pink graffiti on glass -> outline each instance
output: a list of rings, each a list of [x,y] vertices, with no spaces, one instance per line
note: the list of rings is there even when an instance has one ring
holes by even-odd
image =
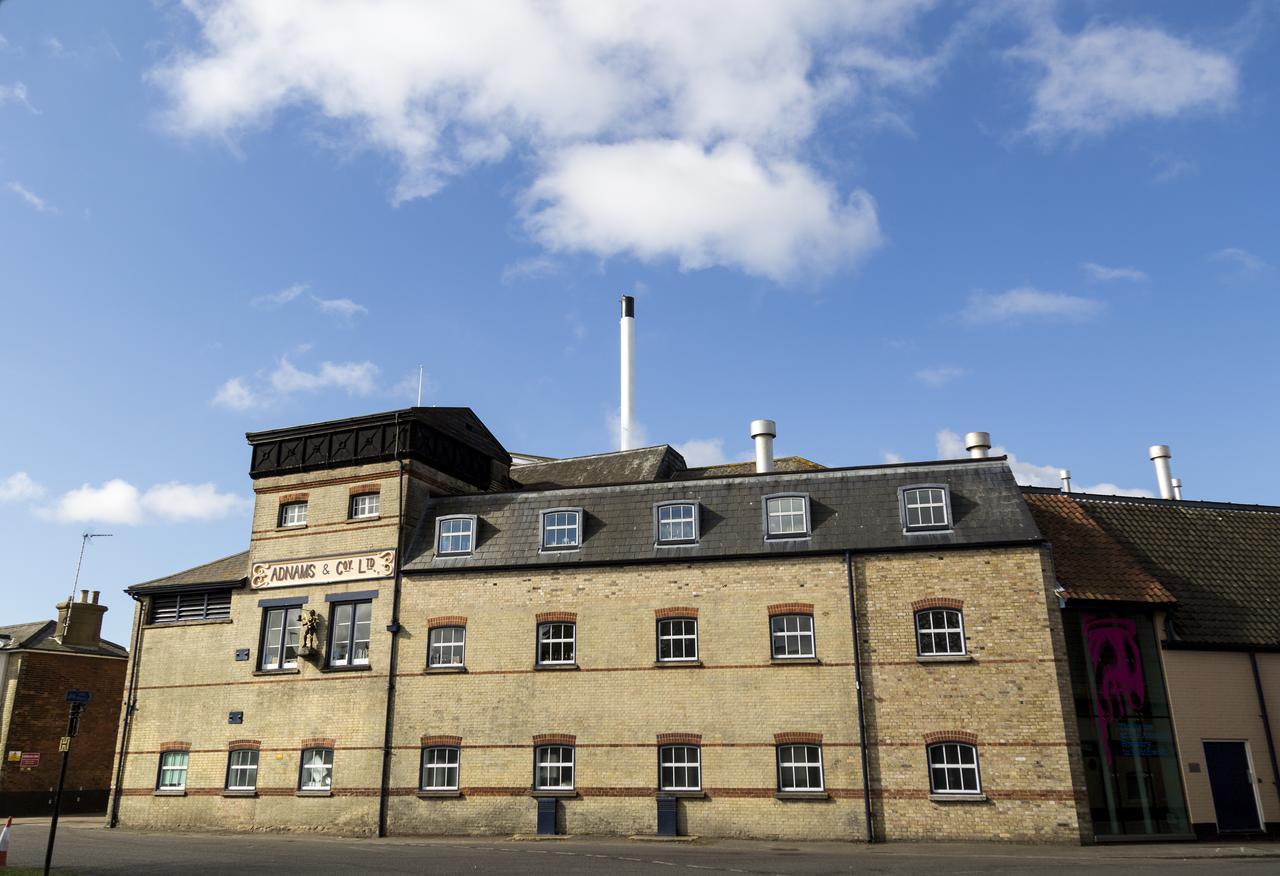
[[[1145,704],[1145,683],[1137,637],[1137,624],[1134,619],[1115,617],[1099,617],[1085,613],[1082,617],[1082,625],[1091,668],[1096,684],[1095,718],[1098,724],[1099,742],[1109,766],[1113,761],[1109,730],[1111,726],[1130,713],[1138,713]]]

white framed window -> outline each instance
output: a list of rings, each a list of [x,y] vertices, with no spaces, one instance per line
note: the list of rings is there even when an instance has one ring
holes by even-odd
[[[477,518],[473,514],[437,518],[437,555],[468,555],[474,551],[475,532]]]
[[[656,543],[661,544],[686,544],[695,543],[698,539],[698,504],[693,502],[668,502],[655,506]]]
[[[700,747],[691,745],[670,745],[661,747],[659,751],[659,786],[662,791],[701,791]]]
[[[901,498],[900,502],[904,529],[908,531],[921,530],[936,530],[949,528],[951,519],[948,488],[944,485],[923,485],[903,488],[900,492]]]
[[[981,794],[981,787],[976,747],[970,744],[957,742],[944,742],[931,745],[927,749],[930,780],[930,792],[934,794]]]
[[[174,750],[161,753],[157,783],[157,790],[185,790],[189,759],[189,752],[184,750]]]
[[[332,614],[329,659],[329,666],[347,666],[368,665],[371,627],[371,601],[335,603]]]
[[[571,550],[581,546],[581,509],[556,509],[542,512],[542,550]]]
[[[380,511],[380,494],[375,492],[358,494],[351,497],[349,515],[350,519],[366,519],[379,517]]]
[[[259,753],[258,749],[234,749],[229,752],[226,785],[226,790],[239,791],[249,791],[256,790],[256,782],[258,769]]]
[[[302,612],[301,606],[290,606],[264,610],[262,636],[260,648],[260,670],[270,670],[296,668]]]
[[[439,746],[435,747],[425,747],[422,752],[421,789],[425,791],[455,791],[459,789],[459,772],[460,750],[453,746]]]
[[[445,626],[432,628],[429,637],[429,667],[460,667],[464,665],[465,657],[465,642],[466,628],[462,626]]]
[[[771,617],[772,656],[776,659],[811,658],[816,657],[813,616],[809,614],[782,614]]]
[[[549,745],[535,748],[535,790],[574,790],[574,750],[573,746]]]
[[[807,536],[809,532],[808,497],[803,495],[765,496],[765,534],[767,539],[795,538]]]
[[[305,526],[307,522],[307,501],[291,502],[281,504],[279,512],[279,527]]]
[[[537,662],[541,665],[574,664],[576,657],[576,622],[551,622],[539,624],[537,630]]]
[[[332,789],[333,766],[334,760],[332,748],[308,748],[303,750],[302,754],[299,784],[299,789],[303,791],[328,791]]]
[[[947,609],[929,609],[915,612],[918,654],[922,656],[943,656],[964,655],[966,651],[962,614],[959,610]]]
[[[777,747],[778,777],[778,787],[780,791],[820,791],[824,789],[822,754],[820,745],[801,744],[797,745],[781,745]]]
[[[658,661],[663,662],[696,661],[698,656],[697,621],[693,618],[665,618],[658,621],[657,637],[658,641]]]

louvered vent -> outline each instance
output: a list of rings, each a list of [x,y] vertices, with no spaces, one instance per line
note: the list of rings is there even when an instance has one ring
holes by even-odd
[[[163,594],[152,597],[150,623],[161,624],[185,621],[226,619],[230,617],[231,590],[219,590],[194,593]]]

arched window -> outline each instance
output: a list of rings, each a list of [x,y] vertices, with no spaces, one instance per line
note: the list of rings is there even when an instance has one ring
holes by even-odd
[[[976,746],[965,742],[947,741],[928,745],[927,750],[931,793],[939,795],[961,794],[972,795],[981,793],[981,786]]]
[[[959,608],[926,608],[915,613],[918,655],[923,656],[960,656],[966,653],[962,613]]]

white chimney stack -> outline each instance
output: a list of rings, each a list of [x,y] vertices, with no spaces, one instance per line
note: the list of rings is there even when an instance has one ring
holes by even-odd
[[[1170,448],[1166,445],[1154,445],[1149,448],[1149,457],[1154,463],[1159,488],[1162,499],[1176,499],[1174,481],[1172,477],[1170,463],[1171,457]]]
[[[1171,484],[1175,499],[1180,500],[1182,499],[1182,483],[1180,479],[1176,478],[1171,478]]]
[[[634,423],[634,346],[635,334],[634,297],[624,295],[621,299],[620,344],[621,371],[620,376],[620,414],[619,449],[624,451],[635,448]]]
[[[1059,475],[1063,483],[1062,490],[1065,493],[1071,493],[1071,470],[1061,469]]]
[[[990,434],[986,432],[970,432],[965,435],[965,446],[971,458],[986,458],[991,447]]]
[[[761,419],[752,421],[750,429],[752,437],[755,443],[756,473],[765,473],[774,471],[773,441],[776,436],[776,423],[772,420]]]

